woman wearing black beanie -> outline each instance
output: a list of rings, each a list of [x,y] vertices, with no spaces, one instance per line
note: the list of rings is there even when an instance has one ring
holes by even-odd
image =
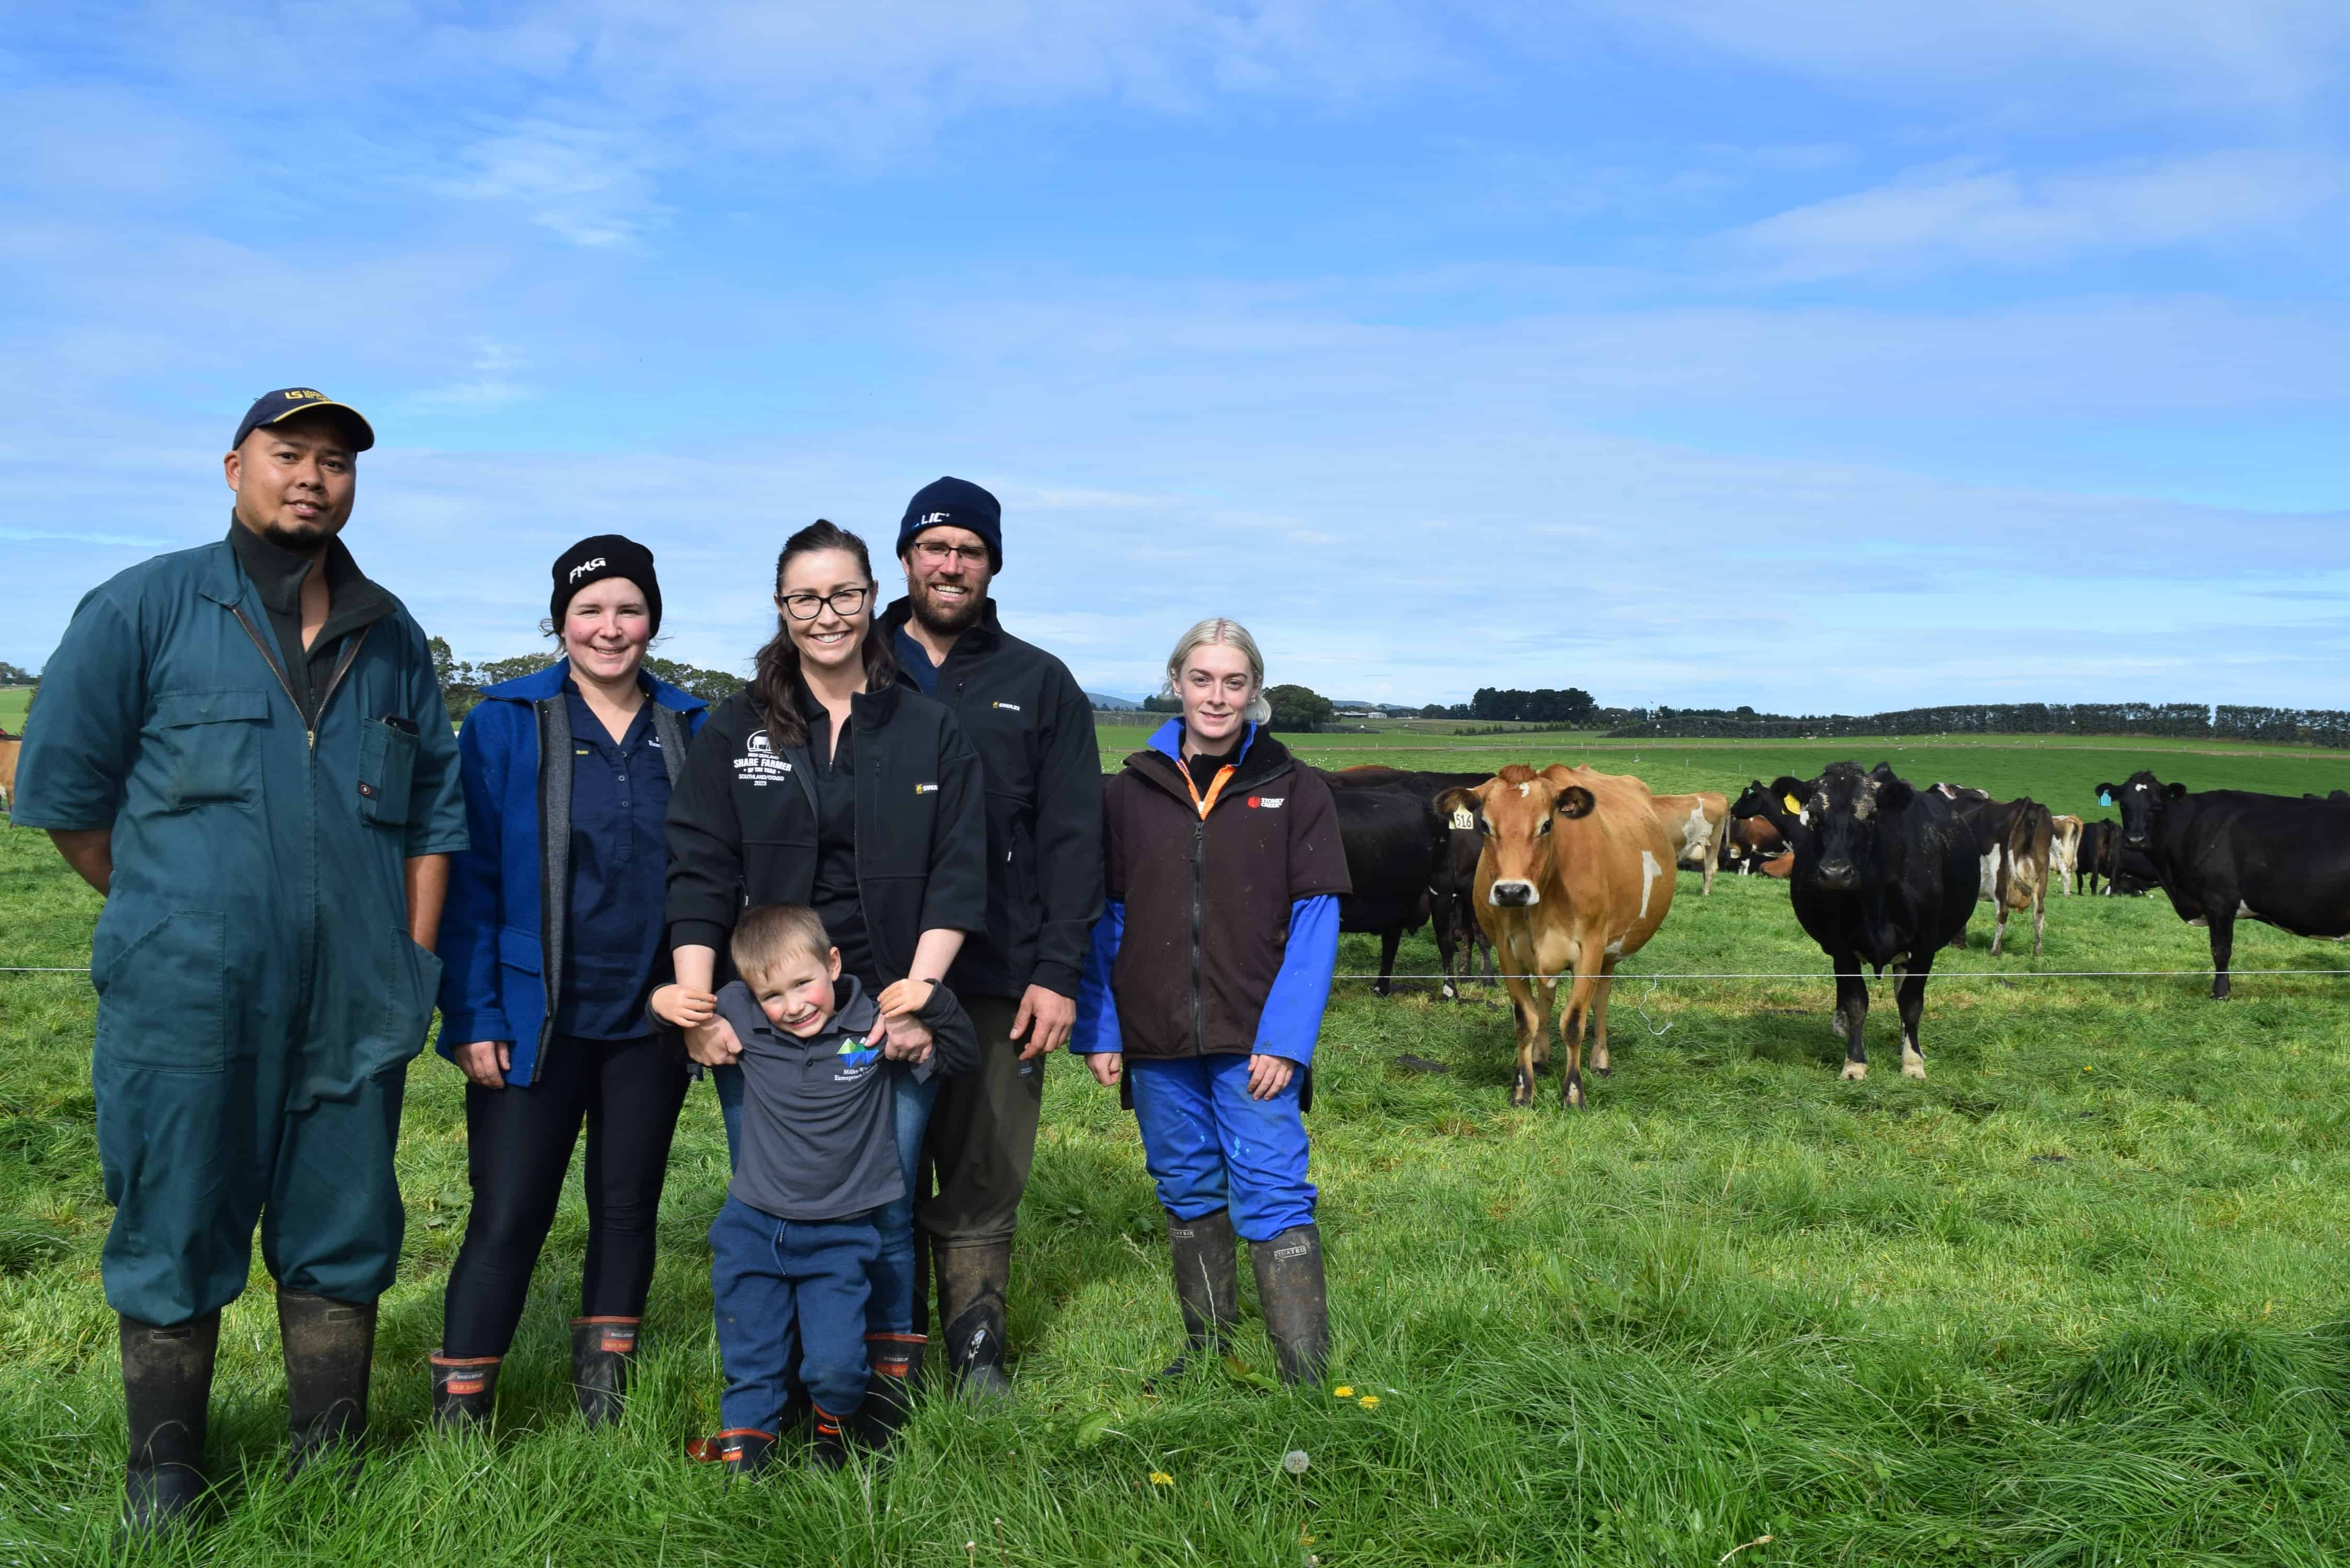
[[[432,1358],[434,1421],[444,1428],[490,1417],[498,1369],[515,1334],[534,1265],[552,1225],[574,1144],[584,1122],[588,1229],[579,1315],[572,1321],[573,1377],[582,1415],[593,1425],[619,1416],[654,1263],[655,1222],[671,1138],[689,1080],[681,1043],[657,1031],[646,1010],[651,990],[670,977],[661,912],[668,861],[662,827],[671,787],[707,710],[703,701],[647,675],[641,663],[662,615],[651,552],[617,534],[582,540],[555,561],[550,626],[566,656],[546,670],[486,688],[459,737],[472,848],[455,857],[443,925],[441,1051],[465,1074],[472,1214],[447,1287],[442,1349]]]

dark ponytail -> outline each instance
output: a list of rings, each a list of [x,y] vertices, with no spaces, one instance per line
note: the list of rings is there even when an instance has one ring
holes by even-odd
[[[806,745],[809,737],[797,696],[801,688],[800,654],[779,607],[775,636],[758,650],[750,692],[772,743],[776,749]],[[844,551],[854,556],[875,597],[868,604],[869,622],[860,649],[868,692],[885,690],[896,681],[897,666],[886,638],[879,635],[879,584],[874,579],[868,546],[858,535],[821,518],[789,536],[776,560],[775,592],[780,596],[785,569],[795,556],[825,551]]]

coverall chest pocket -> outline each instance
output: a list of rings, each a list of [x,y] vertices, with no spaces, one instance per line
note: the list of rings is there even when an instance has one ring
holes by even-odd
[[[168,691],[157,695],[154,711],[155,749],[162,768],[161,792],[166,811],[181,811],[213,803],[249,804],[259,793],[262,727],[270,715],[266,692],[255,688]]]
[[[418,749],[418,735],[382,719],[373,719],[363,725],[357,781],[360,815],[366,820],[387,826],[404,826],[409,823],[412,774]]]

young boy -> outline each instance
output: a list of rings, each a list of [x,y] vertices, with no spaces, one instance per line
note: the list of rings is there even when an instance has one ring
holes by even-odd
[[[837,1469],[847,1457],[844,1425],[868,1396],[867,1269],[879,1252],[874,1211],[904,1195],[884,1051],[869,1040],[884,1014],[912,1014],[933,1032],[933,1051],[910,1069],[920,1077],[976,1053],[976,1036],[945,986],[902,980],[874,999],[843,973],[840,956],[814,911],[800,906],[764,906],[745,911],[732,935],[731,954],[740,979],[719,990],[713,1004],[740,1041],[745,1089],[737,1169],[711,1235],[717,1334],[727,1379],[717,1449],[733,1473],[754,1473],[769,1460],[787,1399],[787,1376],[795,1360],[816,1413],[816,1462]],[[863,1429],[885,1441],[892,1422],[868,1422]]]

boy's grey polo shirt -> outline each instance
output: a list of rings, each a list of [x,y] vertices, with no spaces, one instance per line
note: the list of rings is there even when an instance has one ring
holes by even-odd
[[[837,1012],[818,1035],[804,1041],[771,1024],[743,981],[731,982],[717,993],[716,1005],[741,1044],[745,1088],[741,1125],[739,1162],[729,1190],[737,1200],[776,1219],[810,1221],[848,1219],[898,1200],[906,1193],[894,1135],[890,1065],[867,1039],[879,1019],[878,1006],[853,977],[845,976],[836,986]],[[918,1080],[930,1076],[931,1063],[914,1068]]]

